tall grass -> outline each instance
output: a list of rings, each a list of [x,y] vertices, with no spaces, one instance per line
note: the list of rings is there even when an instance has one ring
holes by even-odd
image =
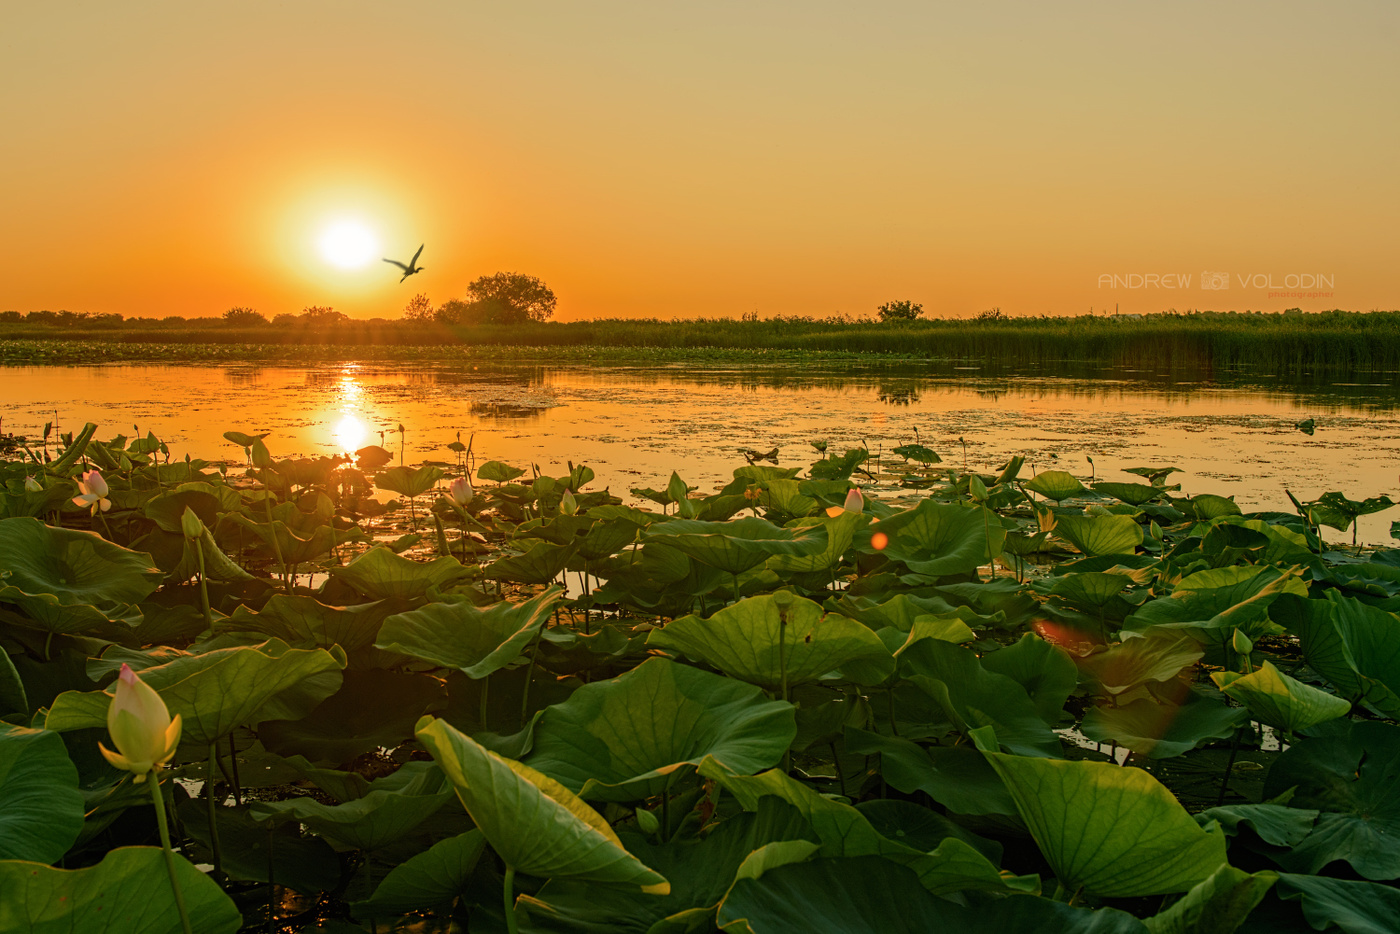
[[[875,359],[916,359],[1054,369],[1084,365],[1191,371],[1206,376],[1246,370],[1262,375],[1382,373],[1400,371],[1400,312],[1331,312],[1315,314],[1167,314],[1130,317],[1014,318],[893,322],[810,318],[645,320],[607,319],[500,326],[450,327],[395,321],[348,322],[320,328],[231,327],[195,320],[176,327],[59,329],[0,322],[0,360],[14,361],[29,356],[16,341],[92,342],[91,348],[107,344],[213,345],[228,347],[230,354],[208,351],[211,356],[239,355],[231,345],[344,348],[415,347],[414,357],[429,355],[434,348],[452,355],[465,351],[475,355],[514,348],[556,348],[568,357],[587,356],[588,349],[663,350],[742,357],[765,351],[816,355],[855,355]],[[131,358],[126,352],[102,356]]]

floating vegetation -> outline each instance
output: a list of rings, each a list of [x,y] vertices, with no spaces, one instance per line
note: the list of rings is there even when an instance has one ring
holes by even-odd
[[[237,467],[177,458],[154,436],[99,440],[91,425],[0,464],[0,931],[72,930],[118,914],[149,932],[364,926],[427,913],[475,929],[522,931],[1181,931],[1395,929],[1400,873],[1400,550],[1326,546],[1319,527],[1344,530],[1391,501],[1329,492],[1288,512],[1251,512],[1225,496],[1181,496],[1170,464],[1133,468],[1125,481],[1026,469],[1021,456],[990,470],[916,442],[883,457],[813,442],[819,458],[807,466],[743,463],[724,487],[705,494],[674,472],[663,489],[638,488],[642,509],[603,488],[584,464],[559,477],[471,456],[471,440],[456,443],[457,463],[408,465],[382,445],[348,458],[278,458],[274,437],[228,431]]]

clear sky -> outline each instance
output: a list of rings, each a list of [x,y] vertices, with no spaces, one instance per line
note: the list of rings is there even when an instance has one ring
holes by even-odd
[[[58,0],[7,7],[0,43],[0,309],[208,315],[247,305],[270,315],[325,304],[356,317],[397,316],[415,291],[437,302],[460,296],[475,277],[506,269],[540,276],[559,294],[558,318],[866,314],[888,299],[913,299],[937,316],[1122,310],[1400,308],[1396,221],[1400,200],[1400,3],[1230,3],[632,2],[141,2],[86,4]],[[344,262],[353,262],[359,232],[362,266],[342,269],[325,258],[320,240],[334,224],[352,225]],[[407,261],[421,242],[424,272],[403,283],[381,255]],[[1202,289],[1202,272],[1228,274],[1229,289]]]

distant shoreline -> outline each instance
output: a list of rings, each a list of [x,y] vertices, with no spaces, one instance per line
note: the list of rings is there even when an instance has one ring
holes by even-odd
[[[1400,371],[1400,312],[1334,312],[1314,314],[1201,314],[1056,318],[1005,318],[884,323],[860,320],[789,318],[758,320],[607,320],[503,326],[453,327],[388,320],[350,321],[323,327],[236,327],[201,319],[160,327],[126,325],[59,327],[0,322],[0,365],[125,363],[234,362],[292,363],[331,360],[394,360],[665,363],[940,362],[1057,368],[1065,364],[1220,372],[1247,370],[1259,376],[1382,374]]]

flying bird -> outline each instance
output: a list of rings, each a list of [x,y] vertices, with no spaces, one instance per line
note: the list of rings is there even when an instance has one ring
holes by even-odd
[[[419,250],[415,253],[410,263],[406,265],[396,260],[384,258],[383,261],[394,265],[405,271],[400,280],[400,284],[409,276],[417,273],[423,271],[423,267],[417,267],[417,261],[423,250],[423,245],[420,244]]]

